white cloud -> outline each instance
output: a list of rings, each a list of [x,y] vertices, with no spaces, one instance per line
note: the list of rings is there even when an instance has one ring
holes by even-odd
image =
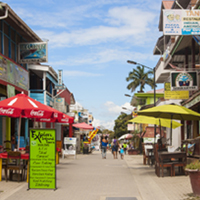
[[[63,72],[63,76],[67,77],[65,76],[72,77],[90,77],[99,76],[103,76],[100,74],[96,74],[88,72],[78,71],[68,71],[64,70]]]
[[[94,118],[94,121],[92,123],[94,127],[102,126],[106,128],[104,129],[112,130],[113,132],[114,122],[113,120],[107,121],[101,120]]]

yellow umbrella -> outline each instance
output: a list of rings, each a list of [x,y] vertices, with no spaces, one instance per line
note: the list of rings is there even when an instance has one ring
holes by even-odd
[[[138,114],[141,115],[149,116],[159,118],[175,119],[180,120],[200,120],[200,114],[194,111],[189,109],[182,106],[177,105],[173,105],[169,104],[171,105],[164,105],[158,106],[143,110],[139,111]]]
[[[200,120],[200,114],[194,111],[189,109],[182,106],[177,105],[173,104],[168,104],[170,105],[164,105],[158,106],[143,110],[139,111],[138,114],[141,115],[149,116],[159,118],[171,119],[170,140],[170,145],[172,142],[172,119],[183,120]]]
[[[128,121],[129,122],[131,122],[143,124],[150,124],[159,125],[163,127],[167,127],[170,128],[171,126],[171,120],[169,119],[158,118],[152,117],[142,116],[138,116]],[[174,129],[181,126],[183,125],[178,122],[174,121],[172,121],[172,128]]]

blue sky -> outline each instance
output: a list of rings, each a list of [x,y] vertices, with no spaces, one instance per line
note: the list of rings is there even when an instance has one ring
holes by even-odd
[[[161,0],[64,0],[36,0],[32,1],[22,0],[7,0],[6,2],[25,22],[39,37],[45,40],[48,39],[48,63],[44,63],[52,66],[56,71],[63,69],[63,77],[64,83],[67,87],[74,95],[76,101],[93,114],[94,118],[93,126],[103,126],[108,129],[112,130],[114,125],[114,121],[119,115],[121,111],[126,111],[121,108],[126,107],[130,109],[130,99],[123,94],[134,94],[126,88],[128,84],[126,78],[131,70],[136,66],[127,63],[126,60],[133,60],[153,68],[157,62],[160,56],[153,56],[153,50],[158,37],[163,34],[158,31],[158,27],[161,4]],[[146,87],[146,92],[152,88]]]

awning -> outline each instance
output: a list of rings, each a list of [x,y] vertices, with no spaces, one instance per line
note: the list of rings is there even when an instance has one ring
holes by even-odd
[[[94,127],[89,125],[84,122],[82,123],[73,124],[72,126],[80,129],[86,129],[90,130],[94,129]]]
[[[200,36],[193,36],[193,39],[198,43],[196,44],[200,45]]]

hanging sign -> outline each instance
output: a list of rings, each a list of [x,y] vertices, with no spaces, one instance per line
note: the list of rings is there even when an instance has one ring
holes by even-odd
[[[18,47],[18,53],[19,57],[18,58],[18,62],[23,63],[33,63],[44,62],[48,62],[47,42],[34,42],[30,43],[20,43]]]
[[[171,91],[171,83],[167,82],[165,82],[164,89],[165,87],[164,94],[164,98],[167,99],[188,99],[189,97],[189,91]]]
[[[200,33],[200,24],[199,26],[200,18],[200,10],[193,10],[175,9],[163,9],[163,34],[166,35],[199,35]]]
[[[186,90],[190,91],[194,90],[198,90],[197,77],[197,72],[193,72],[183,71],[181,72],[171,72],[171,91],[175,91]]]
[[[30,141],[30,145],[29,176],[29,189],[56,189],[56,130],[54,129],[30,129],[30,136],[29,134]]]

